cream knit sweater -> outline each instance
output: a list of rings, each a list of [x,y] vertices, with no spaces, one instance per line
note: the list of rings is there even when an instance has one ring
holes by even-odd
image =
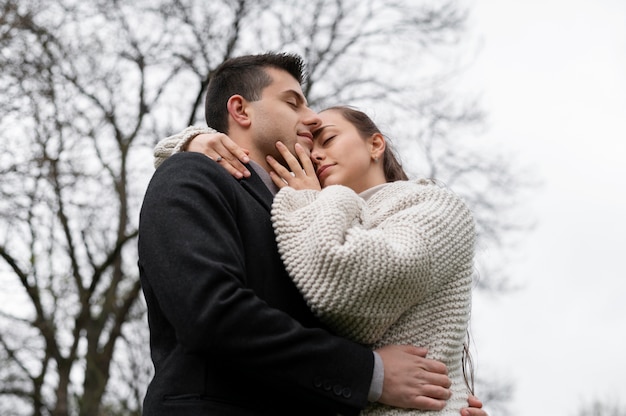
[[[205,134],[218,133],[215,129],[208,127],[190,126],[178,133],[163,139],[158,142],[153,151],[154,160],[153,161],[155,169],[159,167],[165,160],[174,154],[181,152],[191,139],[200,134]]]
[[[461,408],[467,407],[467,391],[462,373],[461,360],[470,311],[475,229],[471,212],[455,194],[428,181],[400,181],[379,186],[360,195],[346,187],[335,185],[318,191],[283,188],[274,199],[272,213],[280,254],[290,275],[314,312],[338,334],[376,348],[390,344],[410,344],[429,348],[429,357],[446,363],[452,383],[452,396],[442,412],[425,412],[393,408],[376,403],[365,409],[363,415],[416,415],[459,416]],[[160,141],[154,151],[156,168],[168,157],[178,152],[197,134],[216,132],[210,128],[190,126],[182,132]]]
[[[390,344],[410,344],[429,348],[429,358],[440,360],[447,365],[452,383],[452,397],[442,412],[424,412],[399,409],[374,403],[364,410],[363,415],[442,415],[459,416],[461,408],[467,407],[467,390],[462,373],[461,360],[470,311],[475,232],[473,217],[464,203],[452,192],[426,181],[400,181],[380,186],[366,201],[349,188],[337,185],[318,191],[283,188],[275,197],[272,214],[280,253],[290,275],[314,312],[337,333],[376,348]]]

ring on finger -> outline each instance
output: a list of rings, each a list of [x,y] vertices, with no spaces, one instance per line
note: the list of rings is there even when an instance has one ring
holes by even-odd
[[[214,160],[218,163],[220,162],[224,159],[220,156],[219,156]]]

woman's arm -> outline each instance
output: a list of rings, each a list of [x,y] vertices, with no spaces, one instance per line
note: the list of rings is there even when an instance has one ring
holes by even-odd
[[[245,177],[249,177],[250,173],[243,163],[249,163],[248,151],[240,147],[226,135],[218,132],[210,127],[203,127],[191,126],[178,133],[161,140],[154,148],[154,165],[157,169],[163,161],[174,154],[179,152],[188,151],[201,153],[214,160],[227,170],[231,175],[239,179]]]
[[[449,261],[452,267],[468,267],[473,253],[473,221],[469,211],[461,201],[451,192],[433,185],[422,185],[412,182],[397,182],[380,191],[380,204],[369,205],[349,188],[337,185],[328,187],[320,191],[307,190],[297,191],[288,187],[281,190],[275,198],[272,213],[280,253],[289,273],[313,310],[338,332],[360,342],[373,343],[409,308],[421,300],[447,271],[442,263]],[[466,261],[461,262],[453,258],[459,250],[467,250]]]

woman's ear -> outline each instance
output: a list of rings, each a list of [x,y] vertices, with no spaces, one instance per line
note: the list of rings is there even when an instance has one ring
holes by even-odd
[[[247,107],[248,103],[246,99],[240,95],[234,95],[229,98],[227,105],[227,109],[230,116],[234,121],[236,123],[242,127],[249,127],[251,121],[247,111]]]
[[[384,152],[386,147],[386,143],[385,139],[383,135],[379,133],[376,133],[370,137],[370,152],[372,159],[376,161],[382,158]]]

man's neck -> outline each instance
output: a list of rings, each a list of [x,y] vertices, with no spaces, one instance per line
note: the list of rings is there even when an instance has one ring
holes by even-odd
[[[257,166],[263,169],[268,173],[272,170],[266,160],[266,154],[262,150],[257,148],[254,140],[250,135],[249,131],[241,129],[232,129],[231,127],[229,135],[233,141],[241,147],[248,150],[250,160],[255,162]]]
[[[270,174],[268,173],[272,170],[266,159],[267,154],[261,154],[261,152],[255,149],[252,149],[248,148],[250,152],[249,155],[250,160],[255,162],[256,165],[267,173]]]

